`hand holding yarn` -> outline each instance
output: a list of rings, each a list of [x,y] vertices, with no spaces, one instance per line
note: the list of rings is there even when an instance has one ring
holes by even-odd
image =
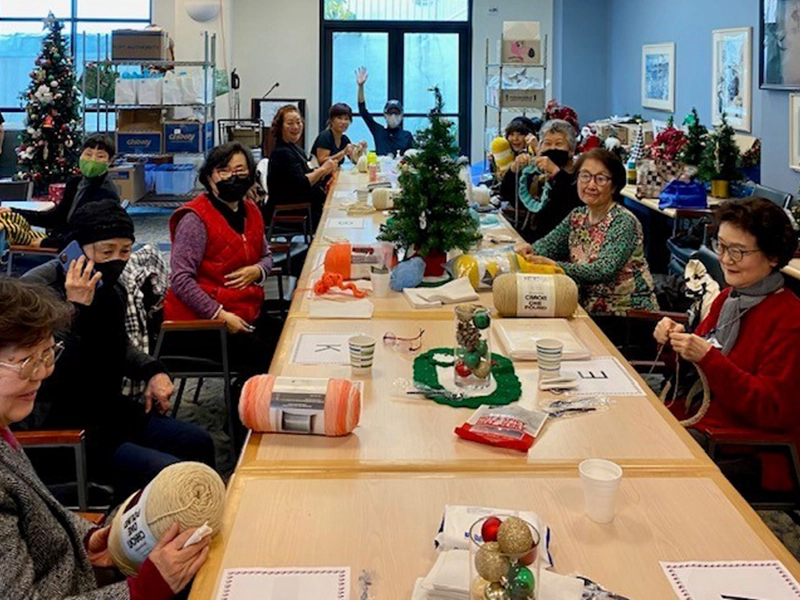
[[[552,177],[556,175],[560,170],[560,169],[549,157],[545,156],[540,156],[534,159],[534,163],[540,170],[547,174],[548,177]]]
[[[187,530],[181,533],[178,524],[174,523],[161,538],[150,554],[149,558],[174,593],[178,593],[185,588],[199,570],[207,558],[211,536],[207,536],[196,543],[183,548],[184,544],[194,532],[195,528]]]
[[[694,363],[700,362],[712,348],[711,343],[698,335],[680,332],[673,330],[669,335],[670,342],[673,348],[678,355],[685,360]]]
[[[682,333],[686,330],[684,325],[676,322],[672,319],[668,317],[663,317],[658,323],[653,333],[654,337],[658,343],[663,345],[668,343],[670,340],[670,336],[673,332],[678,333]]]
[[[87,542],[87,550],[88,558],[93,567],[108,568],[115,566],[108,548],[108,540],[111,528],[110,526],[106,526],[92,532]]]

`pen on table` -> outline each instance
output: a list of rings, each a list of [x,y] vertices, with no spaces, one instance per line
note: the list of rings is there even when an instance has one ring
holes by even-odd
[[[722,594],[721,597],[724,600],[760,600],[755,598],[742,596],[732,595],[728,595]]]

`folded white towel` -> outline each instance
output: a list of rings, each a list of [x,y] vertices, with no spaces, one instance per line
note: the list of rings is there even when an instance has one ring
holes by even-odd
[[[309,313],[310,319],[371,319],[373,315],[374,307],[373,303],[367,299],[361,299],[357,300],[338,301],[326,300],[315,300],[311,302]]]
[[[415,308],[433,308],[442,306],[444,304],[452,304],[464,302],[477,301],[479,296],[472,287],[468,278],[464,277],[456,279],[438,287],[432,288],[408,288],[404,289],[404,295],[411,305]]]

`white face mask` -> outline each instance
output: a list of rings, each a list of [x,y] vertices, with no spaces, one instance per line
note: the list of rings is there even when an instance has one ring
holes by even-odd
[[[399,127],[403,120],[403,116],[398,114],[384,114],[387,124],[388,128],[393,129]]]

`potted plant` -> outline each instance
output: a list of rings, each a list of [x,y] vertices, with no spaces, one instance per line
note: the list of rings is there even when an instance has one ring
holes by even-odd
[[[435,105],[429,114],[429,126],[416,134],[417,150],[404,156],[399,182],[401,189],[390,218],[382,227],[377,239],[393,243],[399,249],[406,250],[406,256],[413,254],[422,257],[426,261],[425,277],[443,277],[447,251],[458,248],[465,252],[480,239],[478,224],[470,213],[465,197],[465,185],[459,176],[458,149],[452,123],[442,116],[443,100],[438,88],[434,88]]]
[[[741,155],[734,138],[734,131],[727,121],[726,115],[723,111],[721,118],[722,122],[714,131],[710,133],[704,149],[700,166],[700,178],[711,183],[711,195],[718,198],[730,198],[730,182],[741,180]]]

